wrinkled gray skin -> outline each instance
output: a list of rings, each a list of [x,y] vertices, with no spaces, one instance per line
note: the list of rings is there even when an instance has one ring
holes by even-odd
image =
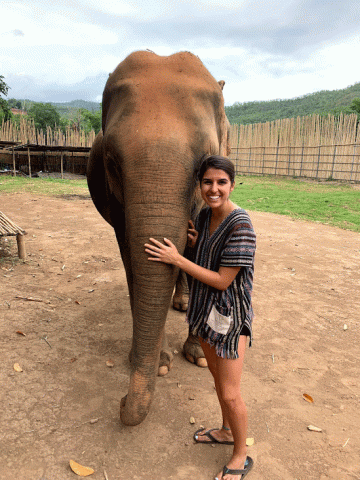
[[[222,89],[224,82],[217,83],[198,58],[185,51],[165,58],[147,51],[133,53],[122,62],[109,77],[103,95],[102,130],[95,139],[88,166],[88,184],[94,204],[101,214],[114,228],[127,276],[133,320],[133,338],[131,352],[131,374],[128,395],[121,400],[120,414],[122,422],[127,425],[136,425],[143,421],[151,405],[160,358],[166,369],[171,368],[171,355],[166,346],[164,327],[178,272],[174,266],[148,261],[143,245],[151,237],[161,240],[165,237],[170,238],[182,254],[186,245],[188,221],[194,208],[197,170],[203,153],[228,155],[228,135],[229,125],[225,115]],[[186,356],[202,356],[195,338],[190,338],[184,347]]]

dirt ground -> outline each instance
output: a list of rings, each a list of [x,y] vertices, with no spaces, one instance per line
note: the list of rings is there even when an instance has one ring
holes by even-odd
[[[77,478],[69,466],[70,459],[94,469],[93,480],[212,480],[231,454],[231,446],[194,445],[192,435],[200,426],[217,427],[221,420],[209,372],[188,363],[180,353],[188,331],[183,314],[169,309],[167,328],[172,349],[176,352],[173,367],[166,377],[158,378],[154,402],[146,420],[138,427],[125,427],[119,421],[119,400],[127,391],[129,367],[128,360],[132,328],[125,275],[112,229],[101,218],[88,197],[47,198],[23,194],[1,194],[0,210],[29,233],[26,237],[27,261],[16,261],[16,241],[10,245],[11,256],[0,258],[0,364],[0,480],[71,480]],[[278,215],[250,212],[258,237],[254,298],[254,345],[247,350],[243,378],[243,392],[249,411],[249,436],[255,440],[249,451],[255,462],[253,471],[247,478],[255,480],[291,480],[360,479],[359,357],[360,345],[359,321],[360,303],[359,234],[319,224],[293,220]],[[308,430],[309,424],[321,428],[321,433]],[[304,392],[312,397],[313,404],[303,400]],[[22,373],[14,370],[14,363],[21,365]]]

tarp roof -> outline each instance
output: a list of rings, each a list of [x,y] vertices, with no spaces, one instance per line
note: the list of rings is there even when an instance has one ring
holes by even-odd
[[[75,152],[83,152],[85,153],[90,151],[92,147],[84,147],[67,145],[63,146],[59,145],[44,145],[28,143],[27,144],[23,144],[15,146],[13,150],[20,151],[27,151],[28,149],[31,151],[41,152],[50,151],[54,152],[58,151]]]
[[[7,148],[15,146],[20,144],[22,142],[5,141],[0,141],[0,149],[5,148]]]

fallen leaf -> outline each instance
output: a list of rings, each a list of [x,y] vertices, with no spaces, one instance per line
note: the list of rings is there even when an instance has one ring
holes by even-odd
[[[19,364],[17,363],[15,363],[13,367],[15,371],[21,373],[19,372],[23,372],[23,370]]]
[[[94,471],[92,468],[83,466],[79,464],[72,460],[70,460],[70,467],[74,473],[78,475],[79,476],[85,477],[90,475],[94,473]]]
[[[74,302],[79,305],[82,304],[77,300]]]
[[[20,331],[16,331],[17,334],[24,336],[26,336],[26,334]]]
[[[348,328],[347,324],[344,324],[343,329],[344,331],[348,329]]]
[[[114,363],[112,360],[107,360],[106,362],[106,366],[108,366],[110,368],[114,367],[115,364]]]
[[[254,438],[247,438],[246,441],[246,446],[252,446],[254,443]]]
[[[195,424],[195,418],[194,417],[190,417],[190,420],[189,420],[191,424]]]
[[[91,420],[90,421],[89,423],[91,424],[94,424],[98,422],[99,420],[99,418],[95,418]]]
[[[310,403],[314,403],[314,402],[313,398],[309,395],[305,393],[303,395],[303,399],[308,402]]]
[[[318,427],[311,425],[310,424],[307,428],[308,430],[316,432],[322,432],[322,429]]]

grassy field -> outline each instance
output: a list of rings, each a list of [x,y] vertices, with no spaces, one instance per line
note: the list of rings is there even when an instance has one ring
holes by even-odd
[[[275,213],[300,219],[322,223],[354,231],[360,232],[360,190],[359,186],[340,184],[333,182],[326,182],[320,183],[295,179],[293,180],[270,177],[236,177],[236,187],[232,195],[232,200],[244,209]]]
[[[54,178],[33,178],[4,176],[0,178],[0,193],[30,193],[38,195],[58,196],[65,195],[89,195],[86,178],[84,177],[75,180]]]
[[[300,180],[293,180],[270,177],[244,177],[236,177],[236,187],[232,195],[232,200],[244,209],[257,211],[270,212],[310,221],[319,222],[342,228],[360,232],[360,190],[359,186],[348,185],[331,182],[320,183]],[[74,180],[48,179],[16,177],[0,177],[0,193],[13,193],[26,192],[38,195],[51,195],[55,196],[72,195],[89,195],[86,178]]]

